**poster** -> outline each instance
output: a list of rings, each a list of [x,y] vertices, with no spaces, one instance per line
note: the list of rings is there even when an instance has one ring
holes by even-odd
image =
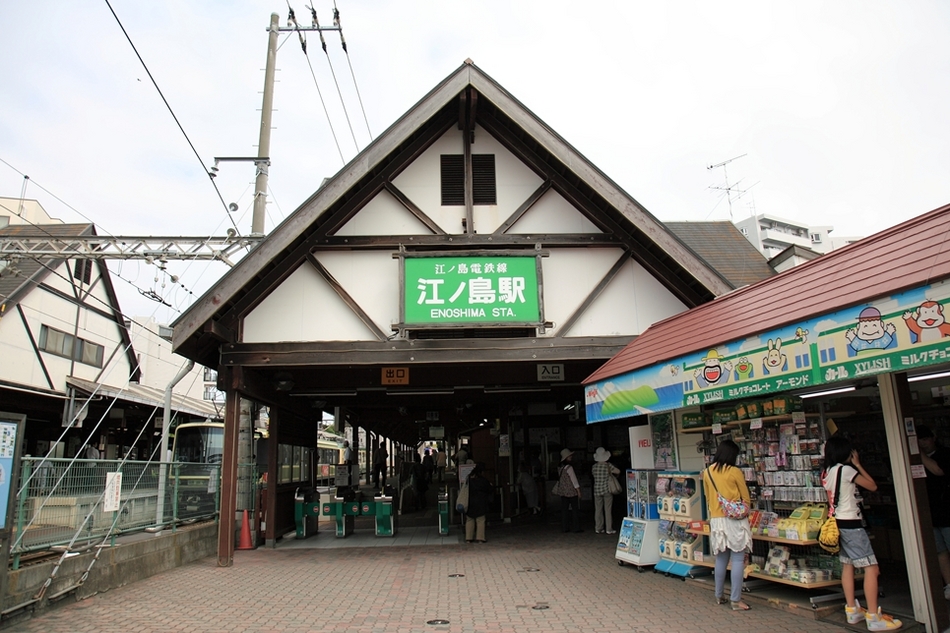
[[[16,446],[18,423],[3,421],[0,425],[0,529],[5,529],[7,513],[11,496],[11,484]]]
[[[672,413],[668,412],[649,416],[652,437],[654,464],[654,468],[662,470],[675,470],[677,466],[675,443],[675,432]]]

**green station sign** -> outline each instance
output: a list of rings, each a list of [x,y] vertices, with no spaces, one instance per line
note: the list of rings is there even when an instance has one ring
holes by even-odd
[[[474,256],[470,257],[405,257],[403,284],[404,323],[412,325],[491,324],[539,324],[541,319],[538,284],[537,261],[535,257],[501,256]]]

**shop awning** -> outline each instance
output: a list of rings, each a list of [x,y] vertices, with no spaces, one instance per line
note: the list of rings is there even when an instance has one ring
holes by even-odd
[[[86,393],[160,408],[164,408],[164,391],[134,383],[130,383],[124,387],[119,387],[102,384],[74,377],[67,377],[66,381],[68,385]],[[223,415],[218,411],[213,403],[173,393],[171,401],[172,409],[181,413],[209,418],[219,418]]]

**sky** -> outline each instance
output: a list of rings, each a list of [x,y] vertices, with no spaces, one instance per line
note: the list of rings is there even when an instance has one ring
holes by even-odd
[[[469,58],[661,221],[742,220],[754,211],[834,228],[833,236],[866,236],[950,202],[950,3],[935,1],[741,2],[563,1],[336,0],[349,53],[343,53],[338,32],[325,33],[329,53],[323,54],[316,32],[307,34],[309,56],[303,55],[296,34],[279,35],[266,233],[300,206],[319,186]],[[287,0],[43,0],[5,0],[0,13],[0,196],[36,198],[52,216],[68,222],[94,222],[100,234],[219,236],[234,225],[242,235],[251,232],[253,164],[222,162],[213,184],[207,174],[216,157],[256,156],[270,14],[277,12],[286,25]],[[224,264],[170,263],[164,273],[145,262],[111,262],[122,310],[170,324],[226,271]],[[333,0],[312,0],[322,26],[332,24]],[[290,0],[301,26],[312,22],[306,5]],[[726,181],[737,189],[730,207],[722,192]],[[169,306],[143,297],[143,291],[160,295]],[[146,65],[140,63],[123,27]]]

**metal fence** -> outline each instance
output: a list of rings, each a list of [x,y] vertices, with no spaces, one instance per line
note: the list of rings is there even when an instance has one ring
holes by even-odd
[[[25,457],[21,460],[21,491],[16,500],[11,553],[17,568],[20,554],[61,546],[99,540],[160,525],[173,527],[184,521],[216,517],[220,507],[220,468],[218,464],[170,463],[106,460],[48,459]],[[238,500],[239,508],[254,509],[257,489],[256,469],[254,465],[240,465],[238,475],[242,490]],[[121,484],[117,485],[114,473],[121,473]],[[164,486],[160,485],[164,474]]]

